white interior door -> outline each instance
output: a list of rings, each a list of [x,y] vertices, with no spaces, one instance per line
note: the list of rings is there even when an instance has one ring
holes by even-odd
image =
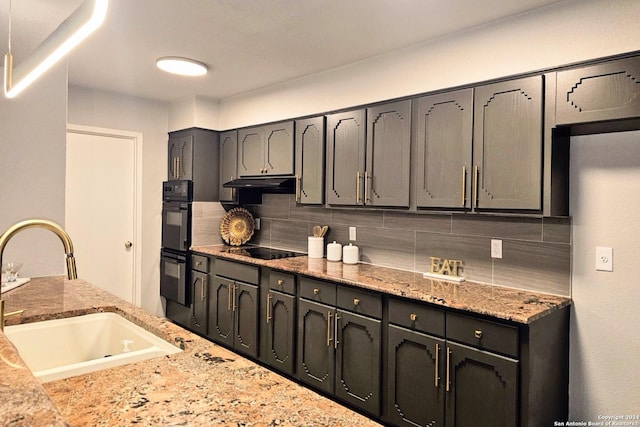
[[[137,138],[130,135],[119,135],[110,131],[99,131],[69,127],[67,133],[66,158],[66,177],[65,228],[72,238],[79,277],[133,304],[140,305],[139,287],[136,282],[136,166]]]

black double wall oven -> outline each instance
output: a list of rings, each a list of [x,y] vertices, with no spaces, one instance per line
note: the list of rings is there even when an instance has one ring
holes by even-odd
[[[179,180],[175,181],[168,181],[163,183],[162,230],[162,243],[160,267],[160,294],[169,300],[187,307],[191,305],[190,286],[190,280],[189,249],[191,245],[191,215],[193,196],[193,182],[189,180]]]

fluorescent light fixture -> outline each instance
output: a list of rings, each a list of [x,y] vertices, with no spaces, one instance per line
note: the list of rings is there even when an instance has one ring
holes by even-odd
[[[52,33],[37,47],[35,51],[20,64],[13,68],[13,58],[10,50],[5,56],[4,71],[4,88],[6,97],[11,98],[15,97],[61,59],[99,27],[105,19],[108,6],[108,0],[87,0],[77,9]]]
[[[207,65],[197,61],[181,57],[169,56],[171,57],[162,57],[157,59],[156,62],[157,67],[164,71],[175,74],[186,76],[201,76],[206,74],[208,69]]]

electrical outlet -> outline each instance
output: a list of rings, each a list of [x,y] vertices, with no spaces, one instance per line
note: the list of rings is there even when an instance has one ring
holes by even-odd
[[[613,249],[610,247],[596,247],[596,263],[595,267],[597,271],[606,271],[613,272]]]
[[[502,240],[496,239],[491,239],[491,257],[493,258],[502,259]]]
[[[261,219],[259,218],[255,218],[254,221],[254,229],[256,230],[260,230],[261,226]]]
[[[349,228],[349,240],[352,241],[356,241],[356,227],[352,226],[350,227]]]

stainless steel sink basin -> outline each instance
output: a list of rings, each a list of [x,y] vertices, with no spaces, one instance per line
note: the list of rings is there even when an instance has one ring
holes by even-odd
[[[118,366],[183,351],[115,313],[106,312],[90,314],[76,317],[9,326],[5,326],[5,334],[18,350],[22,358],[38,380],[42,383],[66,378],[111,367]]]

